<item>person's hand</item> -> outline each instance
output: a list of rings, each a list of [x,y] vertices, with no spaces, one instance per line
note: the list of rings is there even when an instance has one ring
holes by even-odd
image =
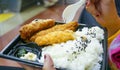
[[[47,54],[45,55],[44,56],[44,65],[42,70],[57,70],[54,68],[54,64],[52,58]]]
[[[34,67],[30,66],[23,64],[25,65],[21,64],[21,66],[26,70],[57,70],[54,68],[54,64],[52,58],[47,54],[45,55],[44,56],[44,64],[42,69],[38,67]]]
[[[96,21],[102,25],[103,26],[107,28],[108,30],[109,35],[114,34],[120,27],[119,25],[118,27],[118,23],[120,20],[119,16],[118,16],[115,4],[115,0],[87,0],[86,7],[87,11],[92,14],[92,15],[96,20]],[[117,30],[113,29],[112,30],[113,30],[115,31],[111,31],[111,27],[112,26],[114,25],[116,29]]]
[[[101,22],[101,25],[106,26],[103,24],[110,23],[108,24],[113,23],[114,23],[117,18],[118,20],[118,17],[115,4],[115,0],[87,0],[86,8],[95,18],[100,24]]]

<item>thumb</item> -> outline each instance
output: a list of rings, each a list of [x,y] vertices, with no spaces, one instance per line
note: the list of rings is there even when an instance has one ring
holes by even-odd
[[[44,63],[43,70],[57,70],[54,68],[54,64],[52,58],[47,54],[45,54],[44,57]]]
[[[96,2],[96,0],[87,0],[86,6],[86,10],[91,14],[92,14],[93,17],[97,17],[100,16],[101,13],[100,13],[98,9],[99,7],[99,6],[95,4],[100,2]]]

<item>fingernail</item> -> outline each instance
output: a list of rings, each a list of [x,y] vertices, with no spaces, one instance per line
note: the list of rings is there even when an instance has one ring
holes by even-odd
[[[44,55],[44,59],[46,59],[46,55]]]
[[[87,2],[84,4],[87,5]]]
[[[97,17],[99,17],[98,13],[96,16]]]

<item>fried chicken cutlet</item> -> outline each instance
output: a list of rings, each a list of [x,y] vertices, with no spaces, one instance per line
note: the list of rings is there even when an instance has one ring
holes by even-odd
[[[67,31],[57,31],[51,32],[45,35],[37,37],[35,40],[35,44],[36,43],[40,46],[46,45],[50,45],[58,43],[65,42],[69,40],[74,40],[74,32],[70,30],[65,30]]]
[[[34,42],[36,38],[47,34],[51,32],[58,31],[70,30],[75,31],[78,26],[78,23],[74,21],[64,24],[56,25],[51,28],[44,30],[40,31],[34,35],[30,38],[30,41]]]
[[[55,25],[55,20],[51,19],[37,19],[33,21],[29,24],[27,24],[21,27],[19,31],[20,33],[21,38],[25,40],[30,38],[33,34],[37,32],[51,27]]]

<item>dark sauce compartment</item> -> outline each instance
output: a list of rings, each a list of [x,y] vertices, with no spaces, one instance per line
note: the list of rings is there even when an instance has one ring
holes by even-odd
[[[32,61],[19,58],[20,56],[24,56],[21,54],[24,54],[28,52],[31,52],[37,55],[37,58],[41,59],[39,58],[41,58],[42,48],[33,42],[27,43],[23,41],[20,37],[20,35],[16,36],[1,52],[0,53],[0,58],[10,59],[11,60],[19,62],[25,64],[32,66],[38,67],[42,68],[43,66],[43,64],[42,64],[37,61]],[[108,64],[107,58],[108,60],[107,55],[107,30],[105,28],[99,27],[103,29],[105,33],[104,36],[104,40],[102,41],[104,53],[103,54],[103,61],[101,63],[101,69],[99,70],[107,70],[107,64],[108,66],[107,62]],[[83,27],[89,27],[89,28],[94,26],[81,25],[81,23],[78,28],[79,29],[81,30]],[[56,22],[56,24],[63,24],[65,23]],[[65,70],[67,69],[63,69],[55,68],[58,70]]]
[[[23,44],[17,45],[14,47],[13,48],[13,49],[7,54],[10,55],[20,58],[22,55],[23,57],[25,53],[26,54],[29,52],[33,53],[37,55],[38,56],[36,57],[40,59],[42,50],[41,49],[37,44],[30,42],[32,43]]]
[[[40,61],[34,60],[36,61],[34,61],[23,59],[20,58],[20,57],[29,52],[33,53],[38,56],[36,57],[39,59],[40,59],[42,51],[41,48],[42,50],[42,48],[33,42],[27,43],[23,41],[20,37],[20,35],[17,35],[19,36],[15,36],[17,37],[13,39],[0,53],[0,57],[3,58],[12,60],[25,64],[32,66],[41,67],[44,65],[38,62]]]

